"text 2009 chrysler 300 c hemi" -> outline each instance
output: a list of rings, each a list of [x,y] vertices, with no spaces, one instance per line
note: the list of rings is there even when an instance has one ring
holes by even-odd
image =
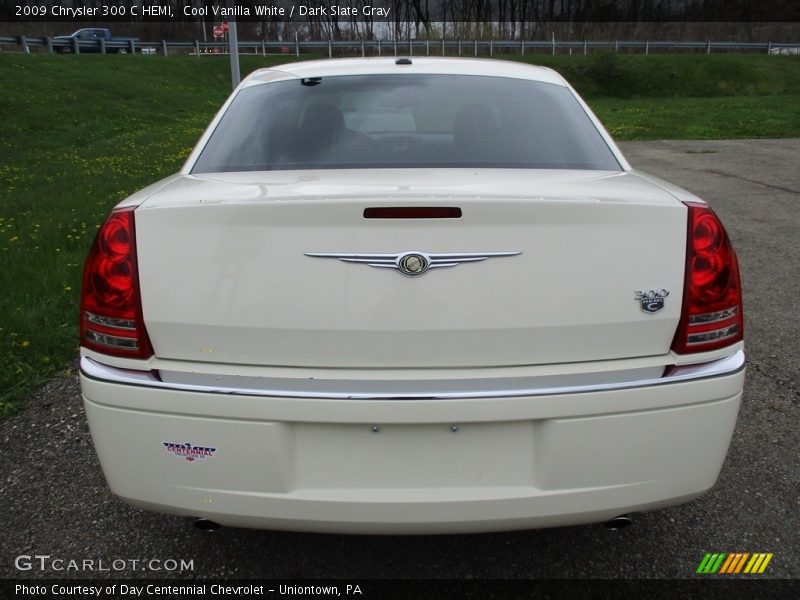
[[[591,111],[561,77],[551,70],[510,62],[413,58],[306,62],[257,71],[242,83],[217,115],[180,172],[136,193],[115,208],[99,231],[85,265],[81,312],[81,384],[88,421],[103,470],[112,492],[139,507],[237,526],[330,532],[417,533],[507,530],[592,522],[690,500],[714,485],[732,436],[744,379],[742,303],[736,256],[721,222],[702,201],[678,187],[632,169]]]

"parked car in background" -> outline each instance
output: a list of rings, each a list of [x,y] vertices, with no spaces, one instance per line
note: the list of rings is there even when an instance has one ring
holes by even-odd
[[[112,36],[110,30],[106,28],[84,28],[78,30],[67,36],[57,36],[52,39],[56,44],[55,49],[61,53],[70,53],[74,52],[74,45],[76,42],[79,46],[79,52],[84,53],[98,53],[102,51],[101,40],[106,43],[105,50],[108,53],[113,53],[124,54],[130,52],[130,41],[136,42],[140,38],[130,37],[120,37]]]
[[[722,223],[707,205],[691,193],[632,168],[592,112],[560,75],[549,69],[514,62],[423,58],[299,62],[256,71],[241,83],[209,126],[180,172],[135,193],[116,207],[101,227],[85,264],[81,311],[81,386],[94,444],[111,491],[136,506],[235,526],[350,533],[419,533],[492,531],[600,522],[693,499],[714,485],[731,440],[744,380],[742,301],[737,258]]]

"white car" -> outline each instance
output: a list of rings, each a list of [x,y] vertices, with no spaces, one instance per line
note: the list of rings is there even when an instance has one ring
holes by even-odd
[[[741,398],[744,375],[742,304],[737,259],[723,226],[707,205],[687,191],[632,169],[597,119],[569,85],[553,70],[513,62],[415,58],[302,62],[254,72],[238,87],[208,128],[180,172],[136,193],[115,208],[99,231],[85,265],[81,312],[81,383],[86,415],[110,490],[134,506],[233,526],[326,532],[413,533],[496,531],[595,522],[692,500],[714,485],[729,446]]]

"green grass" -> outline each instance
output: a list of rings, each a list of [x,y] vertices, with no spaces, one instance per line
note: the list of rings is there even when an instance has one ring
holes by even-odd
[[[800,95],[762,96],[694,97],[639,98],[633,99],[603,98],[589,99],[593,109],[616,140],[764,138],[800,137]]]
[[[96,230],[111,207],[132,192],[178,169],[207,123],[231,90],[227,59],[214,57],[190,60],[177,58],[101,56],[63,57],[0,55],[0,115],[0,291],[0,416],[16,411],[25,395],[69,362],[77,351],[77,311],[83,260]],[[272,61],[243,57],[243,73]]]
[[[77,352],[77,312],[82,262],[97,228],[113,204],[140,188],[176,170],[230,89],[227,57],[67,56],[0,54],[0,278],[0,417],[20,408],[24,396],[54,373],[65,368]],[[554,57],[535,55],[523,59],[559,69],[587,99],[618,139],[762,137],[800,137],[800,61],[796,57],[742,56],[626,56]],[[242,57],[242,72],[288,59]]]
[[[537,55],[521,57],[516,55],[513,59],[547,66],[558,70],[585,98],[606,97],[623,98],[646,97],[708,97],[770,95],[800,95],[800,60],[793,56],[723,54],[713,55],[662,54],[645,56],[641,54],[618,54],[603,52],[586,56],[557,56]]]

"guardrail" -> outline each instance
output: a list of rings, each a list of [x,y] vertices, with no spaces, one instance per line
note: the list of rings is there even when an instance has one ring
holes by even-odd
[[[293,54],[299,57],[301,53],[326,54],[330,57],[348,55],[444,55],[473,56],[514,53],[523,55],[527,52],[565,52],[583,54],[599,50],[626,50],[641,51],[648,55],[651,51],[699,51],[709,54],[715,51],[737,51],[800,54],[800,43],[687,41],[636,41],[626,40],[604,41],[512,40],[467,40],[444,39],[440,40],[393,40],[239,41],[239,54]],[[0,36],[0,45],[16,45],[23,52],[30,52],[32,48],[39,47],[50,53],[160,53],[167,57],[171,52],[201,56],[228,52],[228,43],[223,41],[174,42],[170,41],[146,42],[133,39],[108,41],[98,40],[57,39],[50,37]]]

